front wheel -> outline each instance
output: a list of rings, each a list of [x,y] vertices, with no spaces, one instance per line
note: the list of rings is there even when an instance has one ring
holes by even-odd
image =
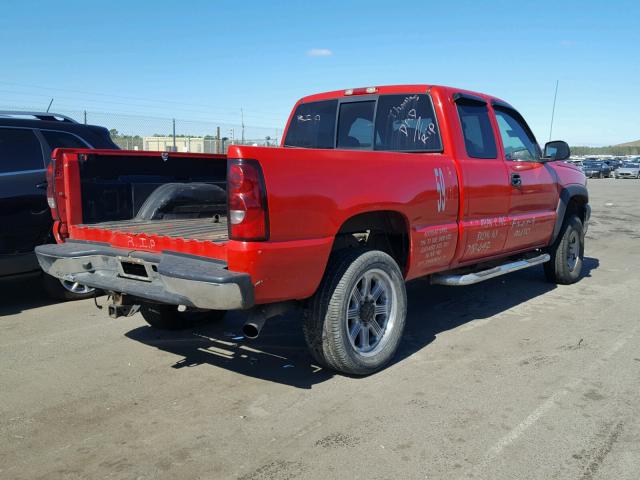
[[[318,290],[307,306],[303,325],[305,338],[312,356],[322,365],[346,374],[366,375],[382,369],[395,355],[404,329],[407,305],[404,279],[398,266],[392,257],[381,251],[371,251],[358,248],[349,248],[333,256]]]
[[[582,221],[577,215],[571,215],[566,218],[557,240],[554,243],[548,250],[552,259],[544,264],[545,275],[550,282],[561,284],[570,284],[574,283],[579,279],[583,263],[584,253],[584,233]]]
[[[156,304],[146,304],[140,306],[140,312],[145,320],[150,326],[160,330],[177,330],[190,328],[202,323],[210,321],[217,321],[222,319],[227,312],[219,310],[203,311],[186,311],[182,312],[178,311],[178,307],[174,305]]]

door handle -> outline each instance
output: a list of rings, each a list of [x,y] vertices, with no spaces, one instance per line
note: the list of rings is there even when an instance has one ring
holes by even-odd
[[[516,173],[512,173],[511,176],[511,182],[512,186],[516,187],[520,187],[522,184],[522,180],[520,175]]]
[[[48,184],[45,180],[45,182],[39,183],[34,186],[37,188],[42,190],[47,189]]]

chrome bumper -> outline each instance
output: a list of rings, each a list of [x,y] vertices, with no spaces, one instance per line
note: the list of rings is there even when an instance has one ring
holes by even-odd
[[[111,292],[122,293],[150,301],[206,309],[227,310],[251,308],[254,304],[254,290],[249,274],[228,271],[224,262],[208,258],[169,252],[155,254],[146,252],[115,249],[105,245],[70,241],[60,245],[43,245],[36,248],[37,259],[44,271],[58,278],[75,282]]]

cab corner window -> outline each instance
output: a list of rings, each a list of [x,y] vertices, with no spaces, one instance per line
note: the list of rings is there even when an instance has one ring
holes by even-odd
[[[350,149],[370,149],[373,142],[373,121],[375,105],[375,101],[364,101],[360,102],[350,102],[341,104],[338,122],[338,129],[337,148]]]
[[[497,158],[497,149],[494,134],[491,125],[487,105],[481,103],[460,101],[462,102],[457,102],[457,108],[465,144],[467,155],[472,158],[487,159],[493,159]]]
[[[442,150],[441,140],[430,97],[425,94],[412,94],[408,95],[383,95],[379,97],[376,117],[375,140],[375,150],[414,152],[438,152]]]
[[[526,161],[535,162],[540,160],[541,156],[541,152],[539,147],[529,128],[520,117],[517,113],[501,108],[495,108],[496,118],[502,141],[506,160],[515,161]]]
[[[316,148],[330,149],[334,147],[334,142],[336,113],[338,100],[332,100],[304,103],[298,106],[290,122],[284,144],[291,147]]]

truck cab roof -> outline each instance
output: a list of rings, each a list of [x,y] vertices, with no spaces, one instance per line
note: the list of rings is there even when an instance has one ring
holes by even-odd
[[[363,95],[376,95],[430,92],[434,90],[438,90],[442,93],[452,95],[459,94],[478,99],[488,103],[500,104],[512,108],[509,104],[500,98],[477,92],[449,86],[422,84],[408,84],[404,85],[396,85],[376,86],[352,88],[324,92],[303,97],[299,100],[298,104],[302,103]]]

